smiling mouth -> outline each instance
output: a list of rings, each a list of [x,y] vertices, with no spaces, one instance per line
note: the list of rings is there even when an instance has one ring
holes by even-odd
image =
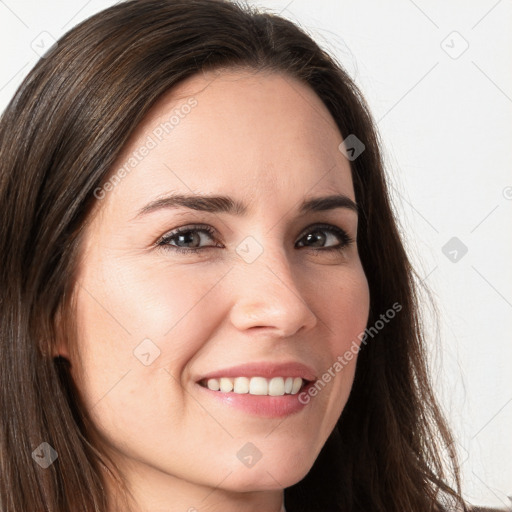
[[[225,377],[202,379],[198,384],[213,391],[228,393],[245,394],[261,396],[274,396],[295,395],[301,391],[312,382],[300,377],[274,377],[269,379],[261,376],[256,376],[252,377]]]

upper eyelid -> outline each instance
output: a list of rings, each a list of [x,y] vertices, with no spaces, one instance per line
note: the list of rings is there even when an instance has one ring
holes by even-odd
[[[194,231],[199,231],[206,232],[210,237],[218,233],[218,230],[217,230],[211,226],[204,225],[200,225],[190,224],[192,225],[187,225],[176,228],[169,231],[160,237],[160,239],[164,239],[170,237],[175,236],[183,232]],[[210,233],[211,230],[214,233]]]

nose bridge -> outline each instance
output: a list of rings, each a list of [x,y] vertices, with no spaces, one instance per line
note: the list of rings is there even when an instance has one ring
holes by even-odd
[[[252,327],[263,327],[274,328],[280,331],[282,336],[290,336],[303,327],[311,328],[316,322],[316,316],[311,310],[296,279],[296,270],[291,266],[285,249],[282,244],[277,243],[275,237],[270,236],[259,237],[258,241],[249,237],[240,243],[237,249],[238,256],[232,275],[236,288],[232,314],[232,322],[240,329],[246,329]]]

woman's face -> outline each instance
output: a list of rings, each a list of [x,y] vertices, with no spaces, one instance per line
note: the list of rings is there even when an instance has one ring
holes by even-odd
[[[310,469],[345,406],[353,380],[357,357],[339,362],[365,329],[369,310],[369,290],[356,245],[358,216],[349,203],[355,199],[349,162],[338,148],[343,138],[323,103],[309,88],[288,76],[238,71],[193,76],[161,99],[138,127],[115,166],[108,184],[95,192],[98,208],[86,230],[76,289],[79,359],[72,361],[72,371],[92,418],[118,464],[137,480],[140,493],[147,483],[167,489],[193,485],[224,491],[254,491],[286,488],[302,479]],[[167,199],[175,195],[222,196],[232,198],[228,201],[199,202],[195,210]],[[334,195],[349,198],[328,209],[300,209],[305,201]],[[301,385],[299,378],[317,381],[317,390],[290,393],[290,384]],[[244,206],[244,214],[231,206],[231,201]]]

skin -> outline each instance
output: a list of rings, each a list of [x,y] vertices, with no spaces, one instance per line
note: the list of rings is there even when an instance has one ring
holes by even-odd
[[[283,418],[263,418],[236,410],[203,395],[194,379],[213,370],[255,361],[298,361],[311,365],[319,378],[365,329],[369,310],[369,290],[355,242],[339,251],[313,253],[312,249],[340,245],[339,236],[313,226],[321,222],[340,227],[356,240],[358,213],[344,208],[300,216],[296,208],[306,198],[343,193],[355,201],[349,162],[337,148],[343,139],[330,113],[311,89],[286,75],[240,70],[194,75],[161,98],[137,128],[112,171],[118,170],[172,112],[193,95],[198,105],[110,191],[98,202],[85,231],[75,293],[78,337],[72,359],[67,345],[59,345],[59,353],[69,358],[87,408],[110,455],[126,476],[137,511],[279,512],[284,489],[300,481],[309,471],[340,415],[351,391],[357,356],[299,412]],[[181,209],[161,209],[132,220],[146,203],[171,192],[228,195],[247,204],[249,211],[246,217]],[[154,244],[175,228],[205,223],[215,229],[216,234],[198,233],[186,243],[174,237],[173,244],[183,247],[222,245],[184,255]],[[147,367],[134,356],[134,350],[147,337],[160,349],[160,355]],[[235,250],[247,236],[252,236],[264,250],[254,262],[247,263]],[[260,460],[248,469],[235,455],[249,441],[263,454]],[[304,241],[307,233],[318,234],[319,242]],[[117,491],[111,483],[109,491],[114,498]]]

